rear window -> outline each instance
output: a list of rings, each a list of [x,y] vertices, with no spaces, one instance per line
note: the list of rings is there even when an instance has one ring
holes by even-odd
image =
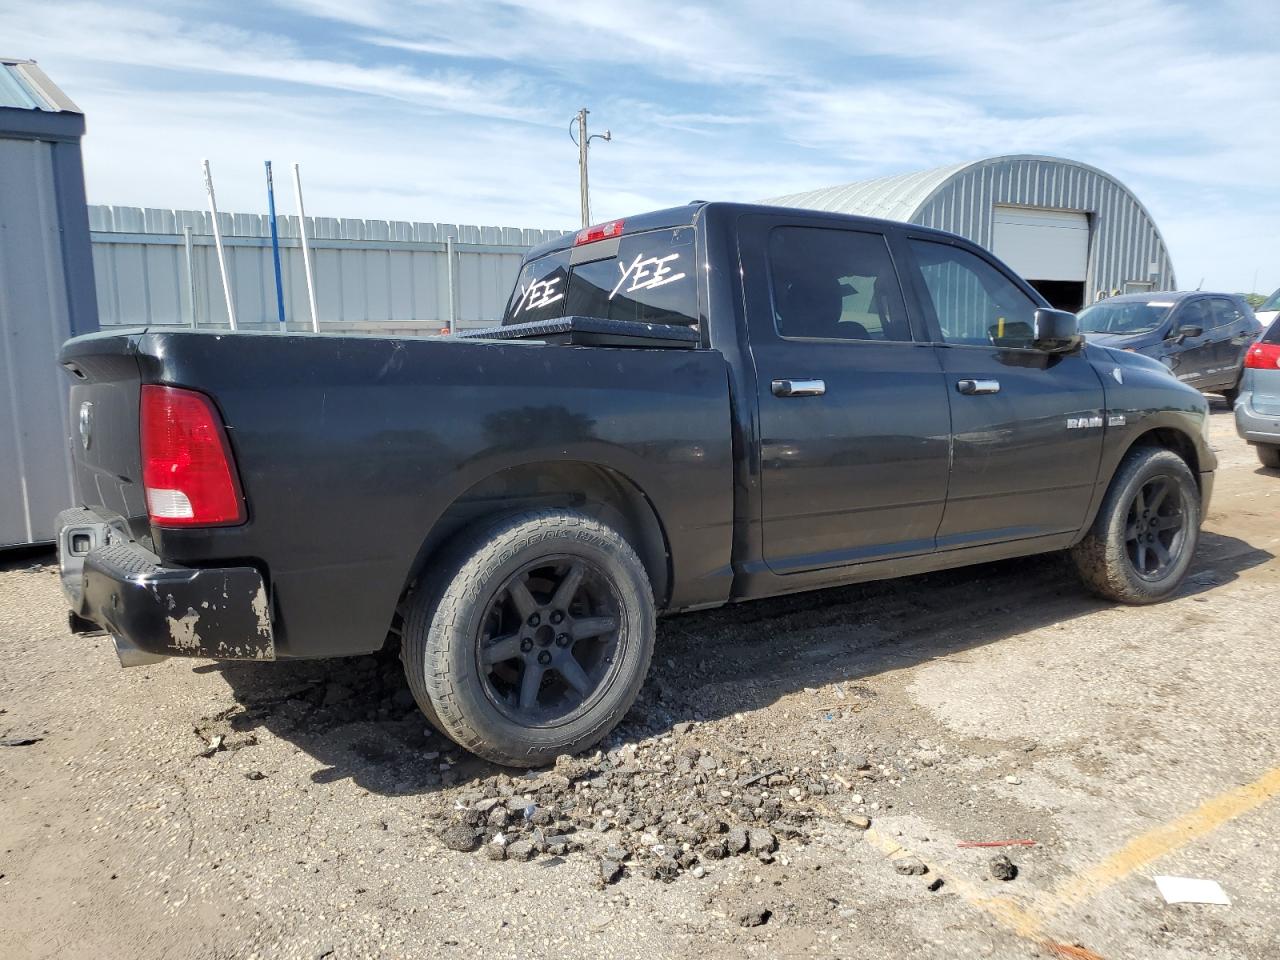
[[[1280,344],[1280,317],[1274,320],[1263,334],[1260,339],[1263,342],[1271,344]]]
[[[524,265],[503,318],[503,325],[574,316],[696,327],[698,320],[696,272],[694,266],[694,230],[691,226],[626,235],[614,242],[602,241],[589,246],[553,253]],[[594,248],[601,256],[589,260]]]

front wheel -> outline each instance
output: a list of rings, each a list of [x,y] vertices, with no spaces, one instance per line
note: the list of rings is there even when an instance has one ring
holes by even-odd
[[[1153,603],[1168,597],[1178,589],[1190,565],[1198,540],[1201,517],[1199,491],[1194,476],[1184,460],[1169,450],[1143,447],[1130,451],[1118,468],[1089,533],[1071,552],[1076,567],[1087,587],[1105,598],[1133,604]]]
[[[1258,444],[1256,447],[1258,457],[1261,463],[1265,467],[1275,469],[1280,469],[1280,445],[1262,444]]]
[[[404,631],[404,663],[411,690],[427,717],[458,744],[484,758],[509,766],[538,766],[596,744],[621,720],[636,698],[648,670],[655,634],[655,609],[648,575],[632,547],[618,532],[595,519],[573,511],[541,510],[500,518],[463,537],[436,568],[436,578],[412,600]]]

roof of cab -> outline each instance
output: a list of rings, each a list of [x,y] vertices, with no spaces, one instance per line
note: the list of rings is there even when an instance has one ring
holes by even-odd
[[[870,226],[879,226],[911,229],[912,233],[932,234],[952,239],[963,239],[954,234],[932,228],[861,215],[761,204],[724,201],[695,201],[685,205],[617,218],[623,221],[622,236],[658,229],[692,225],[709,212],[745,214],[757,213],[801,216],[808,220],[819,219]],[[524,257],[527,262],[573,246],[577,235],[576,230],[533,247]]]

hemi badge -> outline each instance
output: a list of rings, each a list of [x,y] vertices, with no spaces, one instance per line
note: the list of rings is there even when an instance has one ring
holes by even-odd
[[[1125,425],[1127,421],[1125,415],[1109,415],[1107,422],[1108,427],[1116,427]]]

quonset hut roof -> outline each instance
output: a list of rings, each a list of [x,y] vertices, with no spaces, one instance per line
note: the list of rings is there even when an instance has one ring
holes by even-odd
[[[1095,291],[1122,289],[1131,281],[1151,282],[1155,289],[1175,289],[1176,279],[1165,241],[1145,206],[1124,184],[1106,172],[1078,161],[1039,155],[1009,155],[983,159],[923,171],[861,181],[764,200],[772,205],[876,217],[940,229],[960,234],[992,250],[995,208],[1002,205],[1084,212],[1090,216],[1090,251],[1086,290]]]
[[[951,178],[973,164],[968,162],[933,169],[855,182],[774,198],[764,202],[774,205],[871,216],[889,220],[909,221],[931,196]]]

